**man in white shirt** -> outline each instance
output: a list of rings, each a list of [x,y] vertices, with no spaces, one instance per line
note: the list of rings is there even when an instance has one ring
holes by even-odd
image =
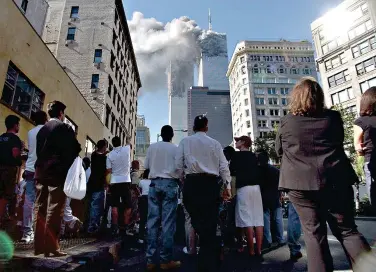
[[[177,170],[184,171],[186,176],[183,193],[183,203],[190,216],[193,227],[199,236],[200,242],[200,249],[198,263],[198,271],[212,272],[219,271],[220,257],[220,242],[216,235],[219,210],[220,194],[220,177],[226,185],[224,197],[231,198],[231,178],[228,163],[223,153],[222,147],[220,143],[206,135],[208,128],[208,119],[203,115],[195,117],[194,124],[194,128],[195,134],[185,138],[180,142],[176,159],[176,166]]]
[[[36,148],[36,142],[37,134],[47,121],[47,114],[43,111],[35,112],[34,119],[36,126],[28,132],[28,151],[29,149],[28,157],[25,168],[24,177],[26,182],[25,191],[25,199],[23,207],[23,236],[21,240],[26,243],[30,243],[34,240],[33,223],[33,214],[34,204],[36,197],[36,185],[34,179],[35,167],[35,163],[37,159]]]
[[[109,187],[111,197],[110,204],[112,208],[112,226],[113,234],[117,236],[119,227],[118,220],[118,209],[124,207],[124,222],[127,234],[129,230],[130,217],[131,213],[131,192],[130,163],[130,154],[131,150],[127,139],[127,146],[121,146],[121,139],[116,135],[112,140],[112,144],[114,148],[107,156],[106,167],[109,174],[111,174],[110,186]]]
[[[162,224],[162,247],[160,250],[160,267],[162,270],[169,269],[174,269],[180,267],[180,262],[172,260],[173,247],[174,241],[174,236],[176,229],[176,214],[178,203],[178,184],[179,172],[176,171],[174,161],[177,150],[177,146],[171,143],[174,134],[172,126],[167,125],[162,127],[161,134],[163,141],[152,144],[148,149],[144,165],[145,169],[150,169],[149,178],[151,181],[148,197],[148,218],[147,227],[148,231],[147,238],[147,266],[148,270],[152,270],[156,268],[157,258],[157,252],[159,232],[160,225]]]

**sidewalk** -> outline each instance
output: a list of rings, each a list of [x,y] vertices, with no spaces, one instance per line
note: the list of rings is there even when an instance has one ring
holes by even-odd
[[[69,255],[59,258],[46,258],[42,255],[34,256],[33,251],[33,244],[27,245],[20,243],[15,243],[15,250],[13,258],[11,261],[0,263],[0,271],[83,271],[81,270],[107,271],[116,265],[119,260],[119,252],[123,241],[119,238],[115,239],[109,239],[97,240],[93,238],[72,238],[61,241],[61,249]]]

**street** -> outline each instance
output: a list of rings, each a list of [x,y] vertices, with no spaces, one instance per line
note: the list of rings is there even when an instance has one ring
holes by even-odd
[[[289,250],[287,245],[269,252],[264,255],[265,262],[261,264],[253,263],[245,254],[241,254],[234,252],[230,252],[225,255],[225,259],[223,263],[221,271],[224,272],[273,271],[307,271],[307,261],[305,248],[303,239],[301,239],[303,248],[302,252],[304,256],[296,263],[289,261]],[[141,247],[133,245],[126,248],[121,254],[121,259],[115,271],[145,271],[146,264],[144,252]],[[335,271],[351,271],[344,252],[340,244],[333,235],[329,234],[328,238],[334,263]],[[376,250],[376,221],[357,221],[359,229]],[[180,270],[185,272],[194,271],[196,263],[196,258],[185,255],[182,251],[182,247],[175,247],[175,257],[183,262]],[[376,265],[375,256],[371,261],[373,267]],[[361,264],[371,266],[368,261]],[[362,271],[373,271],[368,268]],[[287,222],[285,219],[285,229],[286,231]]]

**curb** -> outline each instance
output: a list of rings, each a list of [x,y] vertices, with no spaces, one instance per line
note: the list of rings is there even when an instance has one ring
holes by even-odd
[[[376,217],[370,217],[362,216],[358,216],[360,217],[355,217],[355,220],[358,221],[376,221]]]

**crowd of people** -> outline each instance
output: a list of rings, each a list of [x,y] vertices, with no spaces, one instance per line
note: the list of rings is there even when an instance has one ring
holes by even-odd
[[[207,135],[210,120],[204,115],[197,116],[194,121],[194,134],[183,139],[178,146],[172,144],[174,129],[167,125],[161,128],[162,141],[149,145],[142,173],[138,161],[131,161],[131,150],[130,139],[122,146],[120,137],[115,136],[112,140],[113,149],[109,152],[107,140],[99,140],[90,158],[84,158],[83,165],[86,171],[87,185],[83,215],[80,219],[71,207],[72,200],[66,197],[63,188],[68,171],[81,149],[74,131],[64,121],[65,104],[56,100],[48,105],[49,121],[45,112],[37,112],[34,117],[36,127],[28,132],[28,156],[22,182],[17,183],[17,175],[22,162],[21,155],[24,145],[17,135],[20,127],[20,118],[10,114],[5,121],[7,131],[0,136],[0,218],[7,217],[18,220],[23,232],[22,241],[26,243],[34,242],[34,254],[57,257],[67,255],[60,250],[59,239],[62,232],[83,230],[92,236],[99,236],[109,228],[112,235],[138,236],[139,243],[146,243],[147,270],[151,271],[159,267],[163,270],[178,268],[182,264],[173,257],[174,236],[177,226],[177,211],[180,203],[185,214],[186,254],[198,256],[198,271],[218,271],[223,257],[223,247],[234,247],[239,253],[246,252],[255,262],[263,262],[263,249],[289,245],[291,259],[295,261],[302,257],[299,240],[303,230],[307,254],[309,271],[333,271],[333,262],[327,239],[327,222],[333,234],[343,246],[350,264],[354,267],[359,257],[371,251],[369,244],[357,229],[354,218],[354,195],[352,185],[359,181],[344,148],[344,129],[341,115],[336,111],[326,109],[324,105],[324,94],[319,84],[311,78],[304,78],[294,88],[290,96],[290,112],[282,118],[275,142],[276,151],[281,158],[280,169],[270,164],[268,153],[263,149],[252,151],[252,140],[249,136],[234,137],[235,149],[230,146],[223,148],[220,143]],[[376,86],[363,93],[360,105],[360,117],[354,122],[354,142],[359,156],[365,156],[365,169],[372,206],[376,203],[373,182],[376,175],[374,156],[375,151],[376,107]],[[287,235],[284,239],[281,201],[285,197],[289,198]]]

